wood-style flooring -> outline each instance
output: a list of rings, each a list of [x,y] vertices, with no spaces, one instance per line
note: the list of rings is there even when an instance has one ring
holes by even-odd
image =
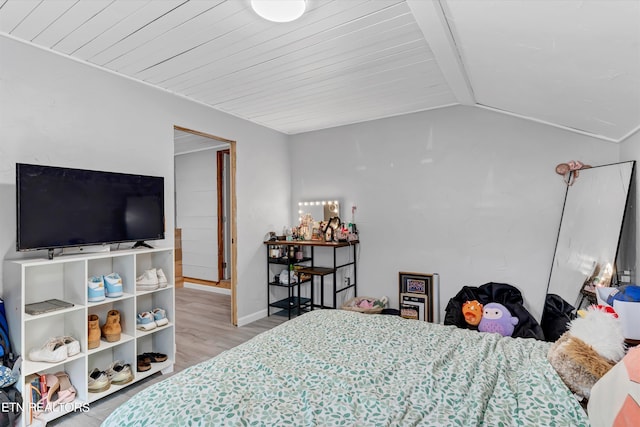
[[[176,301],[176,342],[177,352],[174,373],[205,360],[246,341],[258,334],[286,321],[285,317],[273,316],[262,319],[242,327],[236,327],[230,324],[230,296],[216,293],[186,288],[177,288],[175,297]],[[97,427],[115,409],[139,391],[152,384],[169,377],[158,373],[115,394],[92,403],[88,412],[69,414],[50,422],[47,426],[84,427]],[[135,361],[130,362],[135,366]]]

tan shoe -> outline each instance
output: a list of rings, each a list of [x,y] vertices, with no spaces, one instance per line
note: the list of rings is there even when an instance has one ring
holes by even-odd
[[[100,344],[101,331],[99,325],[99,317],[93,313],[88,316],[88,349],[98,348]]]
[[[107,342],[111,342],[120,341],[121,335],[120,314],[118,310],[110,310],[107,315],[106,323],[102,327],[102,334]]]

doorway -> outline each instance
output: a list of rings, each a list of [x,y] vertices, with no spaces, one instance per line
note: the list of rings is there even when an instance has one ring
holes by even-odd
[[[181,230],[175,234],[182,236],[182,242],[176,242],[176,247],[180,247],[181,265],[185,283],[189,286],[231,295],[231,323],[237,326],[236,285],[237,272],[236,267],[237,252],[236,247],[235,141],[174,125],[175,183],[175,208],[176,228]]]

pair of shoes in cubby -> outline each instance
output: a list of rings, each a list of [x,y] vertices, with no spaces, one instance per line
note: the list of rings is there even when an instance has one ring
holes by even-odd
[[[161,268],[153,268],[149,270],[145,270],[143,274],[136,278],[136,291],[150,291],[155,290],[159,288],[164,288],[168,286],[168,282],[166,276]]]
[[[121,385],[126,384],[132,381],[134,377],[132,372],[131,365],[119,360],[113,362],[107,369],[103,371],[95,367],[89,374],[88,383],[88,391],[91,393],[98,393],[108,390],[112,384],[117,385]]]
[[[70,357],[80,353],[80,342],[71,336],[58,336],[49,339],[39,348],[31,349],[29,353],[29,360],[36,362],[58,363],[63,361]]]
[[[75,400],[77,392],[74,386],[72,385],[68,374],[62,370],[53,374],[35,374],[29,382],[29,388],[31,395],[31,402],[35,404],[33,408],[36,416],[43,412],[50,412],[56,409],[58,405],[69,403]]]
[[[144,331],[149,331],[161,326],[167,325],[169,322],[166,316],[166,311],[161,308],[156,308],[151,311],[138,313],[136,321],[137,325],[137,329]]]
[[[151,369],[151,363],[157,363],[167,361],[168,357],[166,354],[154,352],[146,352],[137,356],[137,368],[138,372],[143,372],[147,371]]]
[[[97,302],[104,301],[105,297],[114,298],[119,297],[123,295],[123,288],[122,279],[119,274],[114,272],[103,276],[95,276],[89,277],[87,282],[88,290],[88,302]]]
[[[91,349],[99,347],[101,335],[108,342],[115,342],[120,340],[122,330],[120,322],[120,314],[118,310],[108,310],[106,321],[102,327],[99,326],[99,317],[95,314],[90,314],[88,317],[88,348]]]

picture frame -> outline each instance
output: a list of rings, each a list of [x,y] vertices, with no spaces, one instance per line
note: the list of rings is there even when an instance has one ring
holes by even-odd
[[[416,273],[400,272],[399,275],[400,293],[427,294],[432,285],[433,275],[429,274]]]
[[[408,304],[401,304],[400,307],[400,316],[404,318],[409,319],[419,320],[419,308],[416,306]]]
[[[439,274],[433,273],[399,272],[398,280],[399,280],[398,294],[399,298],[399,306],[402,317],[414,318],[409,306],[414,307],[418,312],[418,320],[438,323],[440,321],[439,304]],[[411,317],[402,315],[404,309]]]
[[[407,318],[412,318],[423,321],[427,320],[430,316],[429,315],[429,303],[426,294],[401,293],[400,298],[401,316]],[[404,308],[404,310],[411,309],[417,311],[417,318],[413,314],[409,317],[403,314],[402,312]]]

